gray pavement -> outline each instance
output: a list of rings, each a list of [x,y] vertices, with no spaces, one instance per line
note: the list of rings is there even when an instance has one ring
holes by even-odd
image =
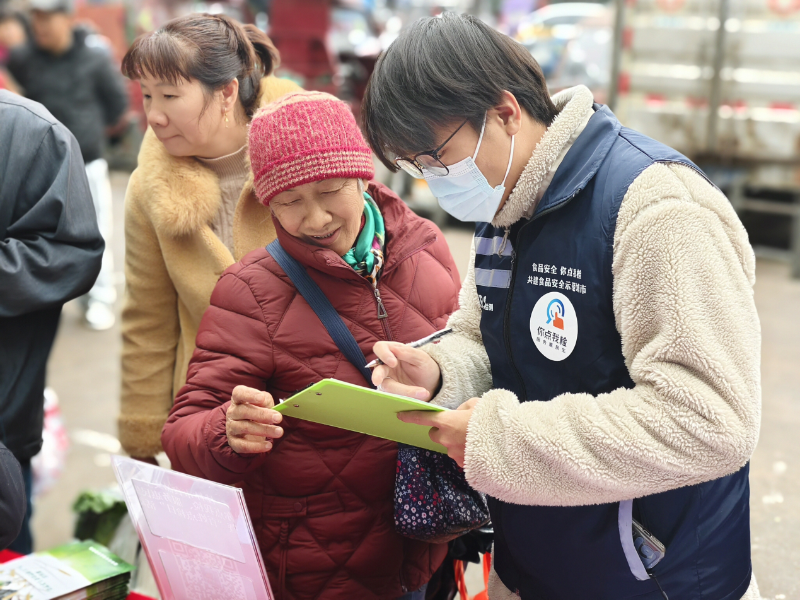
[[[755,294],[762,326],[763,419],[760,441],[751,464],[751,501],[753,562],[763,597],[778,600],[800,600],[800,418],[800,281],[790,279],[788,265],[759,258]],[[73,529],[72,503],[82,489],[106,487],[114,483],[109,455],[119,449],[115,437],[119,390],[119,325],[106,332],[93,332],[81,325],[79,309],[72,303],[65,308],[49,367],[49,384],[58,394],[64,419],[72,440],[64,473],[53,489],[36,502],[34,528],[37,549],[47,548],[69,540]],[[120,295],[124,284],[122,274],[124,243],[122,233],[122,208],[127,175],[115,172],[112,177],[115,207],[115,236],[113,243]],[[448,229],[445,233],[463,277],[469,256],[470,231],[463,229]],[[467,570],[470,593],[481,590],[480,568],[474,567]]]

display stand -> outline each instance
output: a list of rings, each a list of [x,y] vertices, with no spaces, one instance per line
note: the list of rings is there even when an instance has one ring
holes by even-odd
[[[163,600],[274,600],[268,578],[241,490],[115,455],[112,464],[125,498],[129,513],[136,529]]]

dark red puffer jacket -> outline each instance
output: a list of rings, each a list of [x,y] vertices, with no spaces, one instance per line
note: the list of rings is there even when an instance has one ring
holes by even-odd
[[[263,249],[252,252],[224,273],[213,292],[210,306],[202,320],[185,387],[180,392],[161,437],[174,469],[224,483],[241,482],[271,582],[278,600],[389,600],[421,587],[444,560],[447,545],[431,545],[401,537],[393,529],[393,499],[397,449],[396,443],[290,418],[284,420],[285,433],[268,455],[247,456],[234,453],[225,440],[225,414],[233,388],[240,384],[264,390],[281,399],[321,379],[331,377],[361,385],[368,383],[340,352],[317,317],[273,259]],[[369,361],[375,341],[390,339],[408,343],[444,327],[449,314],[456,309],[460,278],[443,235],[435,225],[413,214],[401,200],[385,187],[373,183],[368,190],[382,211],[386,227],[385,264],[377,286],[389,317],[380,320],[373,287],[331,250],[315,248],[290,236],[276,223],[279,238],[284,249],[304,266],[338,311]]]

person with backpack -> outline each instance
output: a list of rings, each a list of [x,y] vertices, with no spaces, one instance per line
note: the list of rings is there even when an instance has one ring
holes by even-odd
[[[427,182],[442,207],[459,220],[476,224],[471,263],[458,306],[448,324],[455,332],[436,345],[417,350],[396,342],[379,342],[373,349],[384,364],[375,368],[372,382],[389,391],[459,409],[441,413],[403,413],[400,419],[433,427],[431,434],[464,469],[469,483],[487,496],[495,534],[491,599],[570,600],[754,599],[760,597],[751,565],[748,462],[758,440],[760,419],[760,328],[753,297],[755,259],[747,234],[728,200],[697,166],[671,148],[625,127],[581,85],[551,97],[540,67],[524,47],[472,17],[446,13],[439,18],[423,19],[405,30],[378,61],[364,100],[365,133],[374,151],[390,169],[404,169]]]

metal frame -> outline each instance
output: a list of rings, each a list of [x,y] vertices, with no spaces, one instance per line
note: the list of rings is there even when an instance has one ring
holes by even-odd
[[[615,111],[619,97],[619,79],[621,71],[622,49],[626,4],[626,0],[615,0],[614,4],[615,8],[615,13],[612,56],[610,84],[608,96],[608,105],[611,110]]]
[[[727,35],[726,25],[730,14],[731,0],[719,0],[719,26],[714,42],[713,71],[709,96],[706,150],[693,159],[701,162],[732,167],[735,163],[744,170],[753,167],[753,161],[740,162],[733,157],[721,157],[718,146],[719,126],[719,109],[722,98],[722,84],[721,75],[725,60],[724,53]],[[800,194],[795,194],[795,202],[790,204],[748,197],[744,195],[744,177],[732,185],[728,195],[732,205],[737,212],[745,210],[762,213],[784,215],[792,219],[792,231],[789,253],[781,251],[773,254],[788,256],[792,277],[800,279]],[[619,81],[622,70],[623,42],[627,1],[623,0],[614,0],[615,12],[610,85],[609,84],[608,104],[612,111],[617,109],[620,95]],[[776,161],[769,161],[772,165]]]
[[[721,103],[722,89],[721,73],[724,62],[724,53],[726,37],[726,26],[730,12],[730,0],[719,0],[719,10],[718,15],[719,25],[715,39],[713,63],[712,65],[713,71],[709,96],[708,117],[706,145],[707,153],[717,153],[719,109]]]

